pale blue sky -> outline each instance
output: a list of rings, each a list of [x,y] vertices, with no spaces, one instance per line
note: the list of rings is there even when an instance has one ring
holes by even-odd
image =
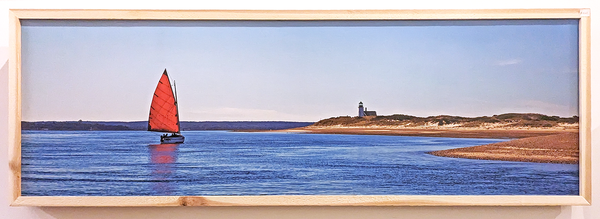
[[[262,121],[267,120],[290,121],[314,121],[335,116],[356,115],[358,102],[363,101],[365,106],[381,115],[404,114],[421,116],[440,115],[479,116],[515,112],[569,116],[578,115],[578,99],[577,20],[547,21],[391,21],[351,22],[247,22],[206,21],[202,22],[114,21],[25,21],[22,28],[23,92],[23,121],[56,120],[74,120],[123,121],[146,120],[153,91],[164,68],[176,82],[182,121]]]

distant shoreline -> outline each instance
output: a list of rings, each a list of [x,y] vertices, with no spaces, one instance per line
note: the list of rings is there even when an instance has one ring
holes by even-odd
[[[40,121],[32,122],[22,121],[21,126],[22,130],[43,130],[66,131],[147,131],[148,121],[117,122],[111,121]],[[304,127],[313,124],[313,122],[298,122],[276,121],[199,121],[195,122],[191,121],[181,121],[181,127],[182,131],[218,130],[277,130]]]

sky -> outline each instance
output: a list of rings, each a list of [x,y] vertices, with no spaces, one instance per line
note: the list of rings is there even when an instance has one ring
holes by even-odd
[[[575,20],[447,21],[67,21],[33,20],[22,23],[22,121],[147,121],[153,91],[165,68],[177,87],[181,121],[314,121],[337,116],[357,116],[359,102],[380,115],[403,114],[419,116],[447,115],[466,116],[488,116],[506,113],[538,113],[567,117],[578,115],[578,26]]]

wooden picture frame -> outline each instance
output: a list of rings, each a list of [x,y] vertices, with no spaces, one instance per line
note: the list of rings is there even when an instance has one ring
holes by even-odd
[[[11,9],[10,15],[9,98],[8,104],[9,114],[9,155],[11,200],[13,206],[546,206],[569,205],[591,205],[591,120],[590,77],[590,9],[513,9],[491,10],[325,10],[288,11],[234,10],[116,10],[63,10]],[[277,21],[314,20],[345,21],[370,20],[492,20],[515,19],[577,19],[579,23],[579,113],[579,195],[558,196],[494,195],[490,196],[400,195],[345,195],[323,196],[290,195],[260,196],[83,196],[21,196],[21,32],[21,21],[38,19],[49,20],[256,20]]]

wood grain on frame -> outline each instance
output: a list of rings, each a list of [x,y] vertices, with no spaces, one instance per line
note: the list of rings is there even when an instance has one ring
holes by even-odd
[[[12,205],[27,206],[111,206],[544,206],[567,205],[587,205],[587,201],[579,196],[438,196],[372,196],[368,195],[362,196],[308,196],[301,195],[297,196],[147,196],[101,196],[91,197],[87,196],[75,197],[33,197],[23,196],[18,198]]]
[[[580,124],[580,148],[579,163],[580,185],[580,196],[584,197],[589,202],[591,202],[591,186],[592,182],[591,177],[591,78],[591,62],[590,58],[591,50],[590,41],[591,37],[590,24],[590,19],[589,14],[586,15],[584,10],[582,10],[582,14],[584,14],[579,21],[579,90]]]
[[[574,18],[581,18],[580,9],[501,9],[479,10],[196,10],[79,10],[66,10],[44,9],[18,10],[11,10],[21,19],[103,19],[142,20],[146,19],[155,20],[375,20],[386,19],[397,20],[458,19],[507,19]]]
[[[501,9],[479,10],[297,10],[266,11],[262,10],[202,10],[198,11],[158,10],[66,10],[44,9],[12,9],[10,13],[10,39],[8,123],[9,166],[11,173],[9,177],[12,205],[23,206],[545,206],[568,205],[589,205],[591,201],[591,151],[590,44],[590,24],[589,9]],[[28,19],[58,19],[121,20],[342,20],[427,20],[466,19],[579,19],[579,81],[580,137],[579,184],[580,196],[405,196],[401,195],[381,196],[167,196],[111,196],[91,197],[87,196],[75,197],[41,197],[21,196],[21,47],[21,28],[20,21]]]
[[[10,48],[9,52],[8,99],[8,158],[9,172],[12,174],[8,176],[10,190],[11,200],[17,199],[21,194],[21,111],[21,55],[21,27],[19,17],[10,12],[9,28],[10,28],[9,44]]]

